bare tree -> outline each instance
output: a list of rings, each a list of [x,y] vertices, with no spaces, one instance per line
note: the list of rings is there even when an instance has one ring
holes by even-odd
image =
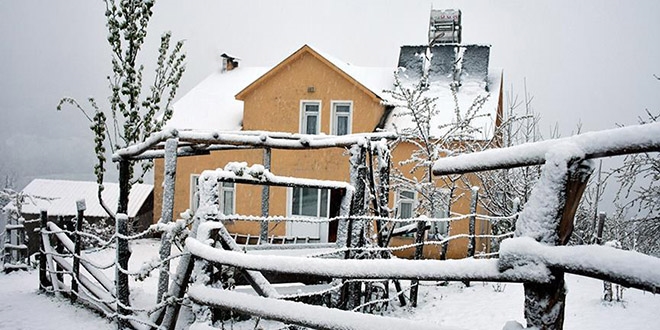
[[[483,196],[480,200],[481,206],[489,213],[496,216],[510,216],[517,212],[519,207],[526,203],[533,187],[540,175],[541,167],[537,166],[524,167],[476,173],[479,179]],[[540,116],[532,107],[533,97],[529,94],[525,82],[524,87],[524,96],[522,101],[512,88],[507,95],[505,117],[499,129],[500,139],[499,147],[508,147],[525,143],[538,141],[542,139],[538,126]],[[513,229],[513,222],[497,222],[493,227],[493,233],[498,234],[509,232]]]
[[[622,165],[614,170],[614,176],[620,185],[615,198],[615,203],[617,210],[613,217],[613,230],[624,248],[638,251],[660,257],[660,242],[657,238],[660,234],[660,155],[656,152],[629,155],[625,157]],[[643,124],[659,121],[660,113],[656,114],[646,110],[646,117],[639,118],[639,123]]]

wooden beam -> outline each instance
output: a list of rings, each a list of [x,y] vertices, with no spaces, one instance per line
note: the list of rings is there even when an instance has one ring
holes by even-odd
[[[433,174],[437,176],[442,175],[457,174],[544,164],[546,160],[546,155],[550,150],[559,148],[572,149],[581,152],[576,158],[589,159],[646,152],[660,152],[660,123],[644,124],[594,132],[590,132],[570,137],[523,144],[511,147],[491,149],[485,151],[442,158],[436,161],[433,167]]]

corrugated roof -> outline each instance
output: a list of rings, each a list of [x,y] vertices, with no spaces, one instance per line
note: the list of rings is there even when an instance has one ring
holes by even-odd
[[[58,216],[72,216],[77,214],[76,201],[85,198],[86,206],[85,215],[91,217],[107,217],[106,213],[98,201],[97,194],[97,186],[96,182],[60,180],[35,179],[21,191],[29,196],[22,207],[22,213],[27,214],[39,214],[42,209],[47,210],[49,215]],[[153,191],[153,185],[147,184],[134,184],[129,194],[128,217],[135,217],[141,207]],[[113,211],[117,209],[119,194],[119,185],[115,183],[104,183],[105,188],[102,194],[103,199],[108,207]],[[3,209],[14,207],[11,203]]]

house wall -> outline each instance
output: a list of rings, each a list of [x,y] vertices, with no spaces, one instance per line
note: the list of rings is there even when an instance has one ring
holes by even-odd
[[[465,176],[466,181],[460,180],[456,182],[452,198],[451,211],[452,213],[465,214],[470,214],[470,187],[474,185],[478,186],[478,181],[476,177],[469,174]],[[424,175],[423,171],[419,169],[412,173],[413,164],[400,165],[401,162],[409,159],[416,146],[411,143],[403,142],[397,145],[392,151],[392,166],[396,168],[404,176],[422,181]],[[465,258],[467,254],[468,238],[457,238],[449,242],[447,250],[447,259]],[[451,222],[448,235],[465,234],[469,232],[469,219],[465,219]],[[441,251],[440,245],[430,245],[424,247],[424,254],[425,258],[439,258]],[[391,241],[391,246],[400,246],[409,245],[414,243],[414,237],[400,237],[393,237]],[[487,221],[477,220],[475,223],[475,233],[479,234],[484,233],[490,233],[490,228]],[[475,251],[488,250],[490,247],[490,240],[478,238],[476,241],[476,247]],[[399,257],[410,258],[414,255],[414,248],[410,248],[393,253]],[[396,190],[395,183],[392,181],[393,187],[390,191],[390,208],[394,207]],[[434,177],[434,182],[437,187],[448,187],[442,178]],[[479,204],[477,208],[477,213],[484,214],[484,211]]]
[[[283,62],[264,78],[260,78],[243,93],[244,109],[243,129],[298,133],[300,129],[301,115],[301,100],[319,100],[321,104],[320,131],[325,134],[331,134],[331,104],[332,100],[353,102],[352,133],[372,132],[383,115],[384,108],[373,94],[368,93],[313,54],[303,51]],[[344,149],[325,149],[321,150],[273,150],[271,158],[271,171],[276,175],[330,180],[349,181],[349,167],[348,156]],[[263,163],[263,150],[233,150],[229,151],[217,151],[205,156],[178,158],[174,205],[175,217],[190,207],[190,184],[191,174],[200,174],[203,170],[221,168],[231,161],[245,162],[249,165]],[[238,214],[261,215],[261,186],[237,185],[235,190],[236,198],[236,210]],[[286,188],[270,187],[270,215],[287,215],[287,197]],[[154,222],[160,218],[162,203],[163,160],[155,160]],[[399,162],[408,159],[414,147],[410,144],[402,143],[393,150],[392,157],[394,166],[398,166],[403,173],[409,173],[410,166],[399,166]],[[227,225],[230,231],[254,235],[259,235],[260,223],[238,221]],[[447,258],[465,257],[468,241],[467,237],[450,241]],[[469,197],[462,197],[453,203],[451,211],[463,214],[469,213]],[[451,223],[450,234],[468,233],[468,219]],[[282,235],[286,233],[286,225],[271,223],[270,234]],[[469,187],[459,183],[453,196],[469,196]],[[411,244],[414,238],[398,237],[392,240],[392,244],[397,246]],[[425,257],[438,258],[439,250],[434,247],[425,247]],[[486,222],[477,221],[476,232],[481,233],[490,231]],[[412,256],[413,248],[395,253],[402,257]],[[477,240],[477,251],[489,244],[488,240]],[[390,207],[394,206],[394,189],[390,194]],[[443,186],[442,181],[435,179],[436,184]],[[420,179],[422,173],[415,173]],[[313,86],[314,92],[308,91]]]
[[[283,64],[276,73],[265,79],[244,96],[244,110],[243,129],[296,133],[300,132],[301,100],[321,100],[320,121],[320,131],[325,134],[331,134],[331,101],[353,101],[352,132],[373,132],[385,110],[378,99],[369,94],[309,52],[301,52],[298,56]],[[349,181],[349,167],[348,156],[343,148],[318,150],[273,150],[271,156],[271,171],[277,175],[328,180]],[[241,161],[249,164],[263,164],[263,152],[259,150],[230,150],[212,152],[211,155],[179,158],[178,163],[175,192],[175,216],[190,207],[190,184],[191,174],[200,174],[203,170],[221,168],[231,161]],[[261,215],[261,186],[240,185],[236,185],[236,213],[241,214]],[[287,189],[280,187],[270,187],[270,215],[287,216]],[[162,207],[163,160],[155,160],[155,200],[154,221],[159,220]],[[238,221],[227,226],[229,230],[254,235],[259,235],[260,223]],[[283,236],[286,232],[285,224],[271,224],[270,233]],[[314,92],[307,91],[310,86],[314,86]]]

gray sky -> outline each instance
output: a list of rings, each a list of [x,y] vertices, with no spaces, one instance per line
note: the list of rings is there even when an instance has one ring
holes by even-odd
[[[187,1],[159,0],[156,5],[148,41],[140,59],[146,63],[153,61],[160,33],[171,29],[176,40],[185,39],[188,62],[179,95],[183,95],[218,66],[218,54],[225,52],[240,58],[245,66],[274,65],[306,42],[348,62],[366,66],[395,66],[401,44],[425,44],[430,8],[460,8],[463,13],[464,43],[488,43],[492,45],[490,66],[504,69],[506,88],[522,95],[524,78],[534,99],[533,107],[543,116],[542,127],[546,133],[555,122],[566,136],[581,122],[583,131],[611,128],[617,123],[632,125],[645,109],[660,111],[660,84],[652,75],[660,73],[660,1],[525,1],[385,1],[221,1],[201,0]],[[110,71],[110,55],[105,36],[104,6],[101,0],[19,1],[0,0],[0,171],[13,172],[18,179],[19,188],[35,177],[93,180],[93,137],[82,114],[71,109],[58,113],[55,108],[60,97],[71,96],[82,101],[91,95],[103,101],[109,95],[105,78]],[[144,76],[148,78],[152,68],[148,65]]]

